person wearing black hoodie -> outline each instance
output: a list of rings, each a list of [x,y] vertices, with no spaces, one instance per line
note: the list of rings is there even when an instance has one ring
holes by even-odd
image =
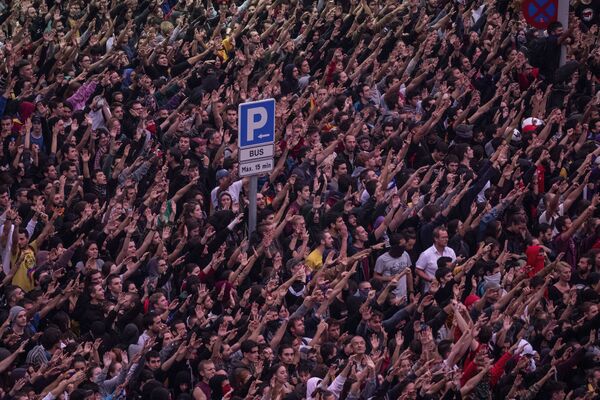
[[[299,72],[297,67],[293,64],[287,64],[283,70],[283,80],[281,83],[281,94],[285,96],[285,95],[292,94],[298,92],[299,88],[298,80]]]

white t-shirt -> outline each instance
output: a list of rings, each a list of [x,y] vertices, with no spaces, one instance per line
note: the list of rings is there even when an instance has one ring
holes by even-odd
[[[425,272],[430,276],[434,277],[437,270],[438,269],[437,264],[438,259],[442,257],[449,257],[453,262],[457,259],[454,251],[451,247],[446,246],[442,252],[438,252],[434,245],[433,245],[421,253],[416,263],[416,268]],[[430,284],[427,281],[425,284],[425,292],[428,292]]]
[[[409,268],[412,264],[409,254],[405,251],[399,258],[392,258],[388,251],[377,258],[374,271],[379,274],[386,277],[393,276],[399,274],[407,268]],[[393,292],[397,298],[406,295],[407,295],[407,289],[406,276],[402,276]]]
[[[90,110],[89,113],[88,113],[92,120],[92,129],[94,130],[101,129],[99,128],[107,129],[105,122],[102,106],[96,110]]]
[[[235,182],[230,185],[226,191],[231,195],[232,199],[232,203],[239,203],[239,199],[240,193],[243,187],[243,182],[241,179]],[[217,185],[211,192],[211,203],[214,209],[218,206],[218,202],[217,193],[219,188]]]
[[[540,224],[544,223],[548,224],[552,226],[555,224],[557,218],[564,215],[564,211],[563,204],[560,204],[557,210],[555,215],[549,216],[546,209],[542,214],[541,214],[538,221]],[[559,233],[558,232],[554,226],[553,228],[553,235],[557,235]]]

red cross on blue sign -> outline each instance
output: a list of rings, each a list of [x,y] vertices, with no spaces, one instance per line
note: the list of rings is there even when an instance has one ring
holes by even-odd
[[[557,20],[558,10],[558,0],[524,0],[522,3],[522,11],[525,19],[529,25],[539,29],[546,29],[549,23]]]

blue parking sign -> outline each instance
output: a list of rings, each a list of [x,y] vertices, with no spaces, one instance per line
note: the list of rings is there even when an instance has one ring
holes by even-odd
[[[243,103],[239,105],[238,112],[238,116],[239,138],[238,143],[240,148],[255,146],[274,142],[275,130],[275,99],[267,99],[259,101]]]

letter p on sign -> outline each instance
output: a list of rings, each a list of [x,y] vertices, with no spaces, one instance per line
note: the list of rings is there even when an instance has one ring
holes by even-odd
[[[238,125],[239,130],[238,143],[240,148],[249,147],[269,143],[273,143],[275,130],[275,99],[268,99],[254,102],[245,103],[239,104],[238,115],[239,120]]]
[[[251,142],[254,141],[255,136],[255,132],[260,131],[267,123],[268,117],[267,110],[263,107],[257,107],[248,110],[248,119],[247,140]]]

